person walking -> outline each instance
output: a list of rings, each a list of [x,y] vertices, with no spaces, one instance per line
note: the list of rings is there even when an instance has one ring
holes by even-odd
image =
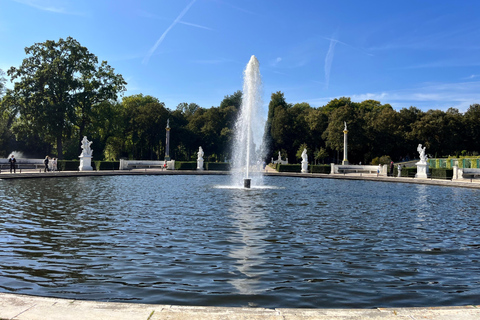
[[[13,173],[16,173],[16,160],[13,154],[12,154],[8,161],[9,161],[10,165],[10,172],[11,174],[13,169]]]

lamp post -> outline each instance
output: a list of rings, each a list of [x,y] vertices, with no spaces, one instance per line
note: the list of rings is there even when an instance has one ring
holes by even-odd
[[[169,119],[167,119],[166,134],[166,139],[165,156],[165,160],[169,161],[170,159],[169,151],[170,145],[170,129],[171,131],[169,124]]]
[[[348,165],[349,163],[347,155],[348,143],[348,134],[347,125],[345,121],[344,124],[345,126],[343,131],[344,135],[344,158],[342,162],[343,165]]]

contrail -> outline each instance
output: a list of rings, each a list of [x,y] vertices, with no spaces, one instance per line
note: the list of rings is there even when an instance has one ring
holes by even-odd
[[[184,9],[168,28],[167,28],[157,41],[153,47],[149,50],[146,56],[143,60],[143,64],[147,64],[150,58],[158,47],[162,42],[170,30],[178,23],[179,23],[183,16],[187,13],[190,8],[196,1],[197,0],[192,0]]]
[[[334,55],[334,51],[335,47],[338,42],[338,41],[334,39],[330,39],[330,44],[329,49],[326,56],[325,61],[325,68],[324,66],[325,71],[325,75],[326,89],[328,89],[330,76],[331,66],[333,61]]]

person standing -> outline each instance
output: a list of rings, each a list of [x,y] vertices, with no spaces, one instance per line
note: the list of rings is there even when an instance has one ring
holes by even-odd
[[[13,173],[16,173],[16,160],[13,154],[12,154],[8,161],[9,161],[10,165],[10,172],[11,174],[13,169]]]
[[[57,158],[54,157],[52,161],[52,169],[53,171],[57,171]]]
[[[390,176],[394,177],[393,176],[394,172],[394,163],[395,162],[391,161],[390,166]]]
[[[49,158],[50,157],[46,156],[44,161],[45,169],[44,167],[44,172],[47,172],[49,169]]]

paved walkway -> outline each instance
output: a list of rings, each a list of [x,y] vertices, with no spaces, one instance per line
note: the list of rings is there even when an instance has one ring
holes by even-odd
[[[86,301],[39,297],[0,293],[0,319],[17,320],[123,320],[161,320],[165,319],[176,320],[184,319],[193,320],[218,320],[222,319],[247,320],[297,320],[304,319],[313,320],[336,319],[340,320],[367,319],[396,320],[432,319],[453,320],[480,320],[480,306],[425,308],[389,308],[367,309],[288,309],[278,308],[274,309],[256,308],[201,307],[189,306],[156,305]]]
[[[284,309],[209,307],[158,305],[101,302],[27,296],[7,293],[0,293],[0,320],[98,320],[105,319],[133,320],[186,319],[190,320],[205,319],[233,319],[254,320],[261,319],[284,320],[315,319],[322,320],[326,319],[351,320],[355,319],[410,320],[424,319],[461,320],[480,319],[480,306],[405,308],[349,309]],[[443,180],[421,179],[389,177],[382,176],[378,177],[374,174],[339,174],[335,175],[317,174],[279,173],[267,166],[266,175],[273,176],[283,176],[309,178],[321,178],[378,181],[396,183],[425,184],[443,186],[473,188],[480,188],[480,181],[474,180]],[[22,170],[22,173],[13,174],[1,172],[0,179],[39,178],[121,175],[143,175],[147,174],[166,175],[193,175],[197,174],[208,175],[228,174],[228,172],[198,171],[176,171],[148,169],[140,169],[127,171],[57,172],[41,173],[36,170]]]

